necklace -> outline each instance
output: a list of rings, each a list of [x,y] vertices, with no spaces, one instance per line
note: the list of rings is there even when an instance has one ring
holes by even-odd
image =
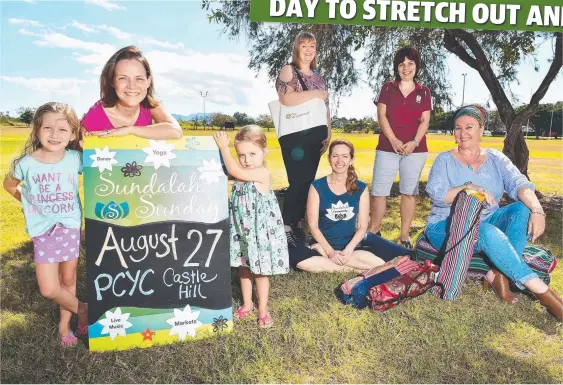
[[[474,170],[473,169],[472,165],[476,163],[481,155],[481,151],[479,148],[479,152],[473,162],[471,162],[463,155],[458,146],[458,152],[467,163],[467,167],[472,170]]]

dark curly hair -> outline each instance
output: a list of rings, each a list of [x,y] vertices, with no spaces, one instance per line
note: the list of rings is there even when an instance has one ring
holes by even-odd
[[[416,66],[416,71],[414,76],[414,80],[417,79],[420,72],[420,57],[418,51],[413,47],[407,46],[409,47],[404,47],[398,50],[395,55],[393,63],[393,68],[395,75],[395,80],[400,82],[401,78],[399,72],[399,65],[404,62],[405,58],[414,61]]]

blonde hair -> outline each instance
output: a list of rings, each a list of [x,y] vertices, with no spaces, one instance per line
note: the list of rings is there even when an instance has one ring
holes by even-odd
[[[299,56],[299,48],[300,44],[304,41],[312,41],[316,43],[316,38],[311,32],[303,31],[296,35],[293,45],[292,58],[291,64],[296,65],[297,67]],[[312,70],[316,69],[317,63],[317,55],[315,55],[315,58],[311,61],[310,65],[310,69]]]
[[[261,127],[254,125],[246,125],[239,130],[236,135],[234,139],[234,144],[242,142],[251,142],[262,149],[267,149],[267,138]]]
[[[13,176],[15,171],[15,167],[25,156],[30,154],[42,147],[38,137],[38,133],[43,122],[43,116],[47,113],[61,113],[67,121],[72,131],[75,136],[74,140],[70,141],[66,148],[78,151],[82,151],[79,141],[81,140],[80,122],[73,108],[67,104],[55,102],[49,102],[39,107],[35,113],[32,122],[32,130],[20,155],[12,160],[8,175]]]
[[[346,188],[348,193],[353,193],[359,190],[356,183],[358,179],[358,176],[353,165],[351,163],[347,171]],[[329,161],[332,154],[334,147],[338,145],[346,145],[349,149],[350,155],[350,159],[353,160],[354,158],[354,147],[352,143],[348,140],[338,139],[340,140],[335,140],[331,142],[328,153]]]

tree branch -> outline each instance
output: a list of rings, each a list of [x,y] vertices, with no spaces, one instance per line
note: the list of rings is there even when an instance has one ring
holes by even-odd
[[[559,72],[563,64],[563,32],[558,32],[554,34],[556,36],[554,57],[550,67],[546,75],[537,90],[533,95],[530,101],[530,104],[538,104],[544,96],[548,89],[550,85],[555,78]]]
[[[479,73],[488,88],[497,107],[500,115],[507,128],[510,127],[514,114],[514,110],[494,72],[488,59],[481,46],[474,35],[462,29],[452,29],[453,33],[465,43],[471,51],[475,57],[476,67],[474,67]]]
[[[522,120],[527,120],[535,114],[539,105],[539,103],[544,96],[552,82],[558,74],[563,65],[563,33],[558,32],[554,34],[556,36],[554,57],[550,67],[543,80],[536,91],[532,96],[528,105],[517,114],[517,117],[522,117]]]
[[[445,48],[459,58],[465,63],[473,69],[478,70],[476,60],[467,53],[467,52],[456,39],[455,36],[457,30],[451,29],[444,29],[444,40]]]

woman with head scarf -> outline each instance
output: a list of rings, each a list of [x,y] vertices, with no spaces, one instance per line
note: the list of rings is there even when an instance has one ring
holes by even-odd
[[[482,211],[475,252],[484,252],[497,269],[491,269],[485,277],[484,284],[493,288],[500,299],[512,303],[518,300],[510,294],[507,277],[521,289],[526,288],[535,295],[546,309],[559,320],[563,320],[563,301],[559,295],[545,284],[530,268],[521,256],[529,238],[533,243],[545,230],[545,213],[534,192],[534,186],[514,165],[505,155],[494,149],[481,147],[481,141],[487,116],[486,109],[476,105],[461,107],[454,115],[454,135],[457,146],[452,150],[439,154],[436,158],[430,173],[426,190],[432,201],[432,206],[425,231],[425,235],[436,250],[441,248],[446,238],[451,205],[458,193],[464,189],[475,190],[484,195],[487,205],[486,209]],[[499,208],[499,201],[505,192],[516,202]]]

